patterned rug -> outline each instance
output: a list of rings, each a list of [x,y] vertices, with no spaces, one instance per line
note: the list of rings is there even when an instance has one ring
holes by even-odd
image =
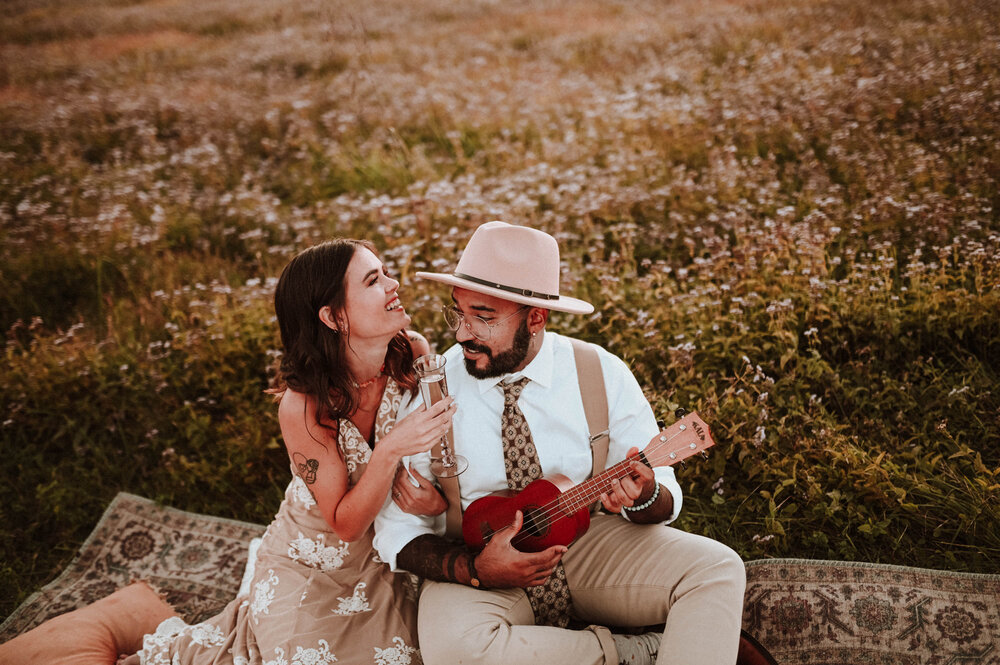
[[[1000,575],[974,575],[884,565],[787,559],[748,561],[744,627],[784,665],[1000,665]],[[74,560],[58,578],[23,603],[0,627],[0,643],[50,618],[103,597],[134,579],[147,579],[166,594],[167,599],[188,622],[202,621],[218,612],[236,593],[242,577],[250,539],[263,533],[263,526],[191,513],[161,506],[138,496],[122,493],[114,499]]]
[[[164,594],[168,602],[189,622],[201,621],[217,613],[237,594],[245,566],[249,540],[264,533],[264,526],[187,512],[161,506],[147,499],[120,492],[112,501],[77,555],[60,576],[24,602],[0,626],[0,642],[4,642],[50,618],[97,600],[136,579],[147,580]]]
[[[744,629],[757,638],[781,664],[838,665],[996,665],[1000,664],[1000,575],[975,575],[875,564],[787,559],[749,561],[747,565],[748,582],[744,607]]]

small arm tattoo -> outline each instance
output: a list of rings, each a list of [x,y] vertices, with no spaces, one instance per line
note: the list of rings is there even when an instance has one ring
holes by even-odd
[[[397,556],[398,566],[423,578],[437,581],[469,584],[472,576],[470,562],[472,555],[462,546],[451,543],[440,537],[429,533],[417,537],[404,546]]]
[[[308,485],[316,483],[316,476],[319,464],[318,460],[304,457],[301,453],[295,452],[293,455],[293,462],[295,463],[298,473],[297,475]]]

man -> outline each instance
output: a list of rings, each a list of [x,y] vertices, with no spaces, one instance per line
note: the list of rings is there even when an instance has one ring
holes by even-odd
[[[523,553],[511,545],[524,521],[519,512],[511,528],[498,531],[478,554],[444,537],[445,518],[412,516],[401,509],[413,487],[402,473],[392,495],[376,521],[375,547],[392,569],[410,571],[424,578],[419,604],[418,627],[423,661],[428,665],[467,663],[632,664],[672,663],[730,665],[736,661],[745,584],[745,569],[739,555],[716,541],[667,527],[681,509],[681,490],[670,467],[653,469],[633,460],[633,475],[618,480],[601,500],[609,514],[594,515],[589,530],[567,548],[556,544],[540,552]],[[587,302],[559,295],[559,251],[553,237],[533,229],[492,221],[476,229],[453,275],[419,272],[417,276],[451,285],[453,304],[444,312],[458,343],[445,353],[448,385],[458,407],[453,423],[456,452],[469,460],[469,468],[459,478],[462,508],[496,490],[520,488],[538,474],[562,473],[578,484],[589,476],[592,464],[588,430],[570,339],[545,330],[549,310],[583,314],[594,310]],[[655,418],[633,375],[619,358],[598,348],[608,403],[610,441],[607,466],[620,462],[658,434]],[[637,636],[611,634],[606,625],[634,627],[664,625],[664,632]],[[592,625],[586,630],[565,629],[567,612]],[[428,455],[411,460],[421,476],[430,477]]]

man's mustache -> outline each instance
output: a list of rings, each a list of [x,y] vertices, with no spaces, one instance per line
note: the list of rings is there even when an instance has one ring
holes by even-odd
[[[466,350],[476,353],[480,353],[484,354],[491,358],[493,357],[489,348],[479,345],[474,342],[470,341],[460,342],[458,343]]]

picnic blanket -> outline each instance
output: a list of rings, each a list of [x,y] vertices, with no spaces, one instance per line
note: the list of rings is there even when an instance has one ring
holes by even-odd
[[[766,647],[781,665],[1000,665],[1000,575],[977,575],[879,564],[791,559],[747,561],[747,587],[744,609],[744,629]],[[77,555],[60,576],[24,602],[0,626],[0,643],[50,618],[102,598],[135,578],[152,582],[188,622],[199,622],[217,613],[237,592],[245,569],[248,541],[262,534],[265,526],[181,511],[124,492],[115,497]]]

